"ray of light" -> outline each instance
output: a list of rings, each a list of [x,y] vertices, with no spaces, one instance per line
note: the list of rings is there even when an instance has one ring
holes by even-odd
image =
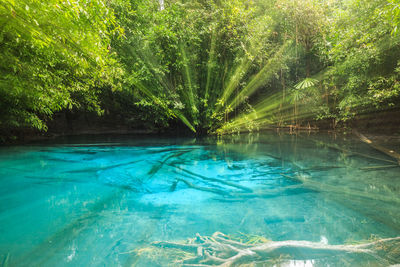
[[[189,61],[187,57],[185,49],[182,44],[180,44],[180,48],[182,59],[184,63],[183,65],[184,71],[184,75],[185,79],[186,87],[188,90],[188,99],[191,111],[192,110],[193,111],[197,109],[195,102],[193,88],[191,72],[189,66]]]
[[[180,119],[186,126],[194,132],[196,132],[195,128],[193,126],[183,114],[178,110],[174,110],[170,109],[167,105],[163,104],[163,101],[162,101],[150,90],[139,81],[135,81],[134,80],[133,85],[150,98],[156,104],[162,107],[169,114]]]
[[[209,55],[209,59],[207,63],[207,75],[206,80],[205,93],[204,97],[207,101],[209,96],[209,91],[211,79],[212,70],[213,70],[215,62],[214,63],[215,57],[216,36],[214,30],[211,36],[211,45]]]
[[[256,38],[253,38],[250,44],[248,49],[245,48],[243,44],[242,45],[245,51],[244,56],[243,54],[240,62],[230,76],[227,84],[224,88],[222,96],[220,100],[222,103],[226,103],[233,93],[238,87],[242,78],[247,74],[253,62],[256,58],[260,52],[262,45],[256,43]],[[221,111],[219,110],[224,106],[222,105],[217,106],[217,111]]]
[[[156,79],[162,87],[170,91],[172,90],[172,86],[169,81],[170,80],[167,80],[163,72],[159,71],[154,71],[158,69],[159,69],[159,63],[157,62],[157,58],[155,57],[153,52],[148,47],[148,45],[144,43],[142,49],[138,49],[138,48],[133,46],[131,47],[129,52],[135,57],[140,59],[145,65],[151,73],[153,77],[157,78]],[[143,47],[147,49],[143,50]]]
[[[252,78],[248,83],[235,97],[228,105],[233,109],[243,102],[245,98],[251,95],[258,89],[263,85],[267,83],[273,76],[282,66],[284,62],[284,53],[290,43],[291,42],[286,42],[283,46],[279,48],[279,50],[274,53],[273,57],[270,58],[265,66],[255,75]]]
[[[247,58],[245,58],[241,60],[241,62],[230,77],[226,87],[225,86],[221,100],[225,103],[235,90],[238,86],[240,81],[245,74],[246,74],[250,67],[252,62]],[[217,107],[220,109],[221,106]]]
[[[311,117],[315,114],[311,111],[304,110],[298,114],[293,114],[294,104],[289,97],[283,104],[282,99],[282,92],[278,92],[265,98],[261,101],[253,106],[253,111],[248,113],[241,113],[216,131],[220,133],[225,133],[233,131],[239,131],[247,129],[251,127],[260,126],[268,126],[276,125],[279,123],[287,123],[293,120],[294,118],[299,119],[306,119]],[[308,107],[304,104],[301,104],[297,103],[297,107]]]
[[[136,47],[132,46],[129,51],[134,57],[139,58],[148,69],[159,84],[155,83],[149,88],[149,86],[138,80],[133,80],[133,85],[137,88],[147,96],[157,105],[161,106],[167,113],[176,118],[179,118],[188,128],[194,132],[197,132],[192,124],[181,111],[172,109],[165,105],[161,99],[156,96],[160,93],[156,91],[159,85],[167,92],[173,92],[172,86],[169,81],[161,71],[155,71],[159,68],[157,58],[145,42],[144,42],[141,49],[137,49]],[[192,88],[189,69],[185,69],[185,76],[189,78],[188,82],[188,86],[190,89]],[[192,106],[194,97],[192,91],[190,91],[189,100]],[[183,51],[183,55],[185,62],[187,61],[185,52],[181,46],[181,51]],[[185,67],[188,68],[186,63]]]
[[[277,93],[265,98],[253,107],[253,111],[249,113],[241,113],[230,121],[229,124],[232,127],[237,127],[250,122],[251,121],[255,121],[258,119],[266,117],[271,113],[276,111],[279,107],[281,103],[281,93]]]

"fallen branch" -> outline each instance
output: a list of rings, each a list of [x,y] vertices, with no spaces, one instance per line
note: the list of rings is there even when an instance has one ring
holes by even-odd
[[[390,248],[386,245],[392,242],[400,242],[400,237],[382,239],[357,245],[329,245],[321,242],[299,241],[294,240],[284,241],[272,241],[256,244],[248,244],[239,242],[231,239],[223,233],[217,232],[210,237],[204,237],[197,234],[196,238],[189,240],[189,243],[161,242],[155,242],[151,245],[164,248],[176,248],[195,254],[192,258],[181,260],[180,263],[184,266],[218,266],[222,267],[233,266],[279,257],[283,255],[289,255],[291,259],[296,259],[300,260],[313,259],[328,257],[350,253],[355,254],[367,254],[380,259],[380,257],[377,252],[381,250],[386,251]]]

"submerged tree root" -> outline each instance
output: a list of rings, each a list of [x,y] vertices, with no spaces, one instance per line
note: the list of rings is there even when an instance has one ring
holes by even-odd
[[[211,177],[207,177],[190,171],[186,169],[179,166],[173,165],[169,165],[174,168],[190,175],[193,177],[198,178],[205,181],[217,183],[229,186],[235,188],[239,189],[245,192],[252,192],[252,189],[249,188],[232,182],[221,179]]]
[[[149,178],[151,178],[172,158],[176,158],[186,153],[192,152],[193,150],[191,149],[189,150],[182,150],[177,152],[171,153],[165,156],[162,161],[157,161],[157,163],[153,165],[151,169],[148,172]]]
[[[291,259],[305,260],[306,259],[315,259],[348,253],[357,254],[367,254],[373,256],[374,258],[381,259],[379,252],[390,253],[390,243],[395,243],[393,247],[398,247],[398,242],[400,242],[400,237],[382,239],[362,244],[352,245],[330,245],[322,243],[306,241],[296,241],[292,240],[286,241],[272,241],[256,244],[243,243],[233,240],[226,235],[220,232],[216,232],[210,237],[197,235],[187,243],[163,242],[154,242],[152,245],[157,247],[179,249],[194,254],[194,257],[182,260],[178,262],[184,266],[218,266],[223,267],[232,266],[270,259],[285,255],[289,255]]]
[[[242,200],[245,198],[255,198],[259,197],[263,198],[274,197],[291,194],[299,190],[304,191],[305,189],[302,184],[291,185],[276,189],[266,189],[261,191],[255,192],[241,192],[221,189],[213,187],[208,187],[196,185],[186,180],[178,177],[172,187],[176,187],[177,183],[181,182],[185,184],[189,187],[200,191],[209,192],[225,197],[226,198],[222,200],[230,201],[228,200]]]

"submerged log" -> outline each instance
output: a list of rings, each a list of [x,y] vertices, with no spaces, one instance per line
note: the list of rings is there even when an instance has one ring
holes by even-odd
[[[359,137],[361,141],[367,144],[373,148],[383,153],[396,160],[399,166],[400,164],[400,154],[395,151],[391,149],[386,148],[372,141],[362,134],[357,131],[358,130],[353,130],[354,134]]]
[[[399,165],[391,164],[393,165],[387,165],[377,166],[361,167],[358,169],[363,170],[379,170],[391,168],[399,167]]]
[[[93,172],[102,171],[117,168],[119,167],[131,165],[136,163],[140,161],[139,160],[135,160],[133,161],[125,162],[111,165],[103,166],[98,166],[90,167],[82,169],[72,170],[64,171],[64,173],[78,173]]]
[[[343,168],[345,168],[345,166],[312,166],[308,168],[301,169],[302,172],[306,172],[321,171],[328,171],[332,169]]]
[[[393,241],[395,248],[400,241],[400,237],[382,239],[355,245],[331,245],[320,242],[300,241],[295,240],[281,241],[272,241],[256,244],[251,244],[243,243],[233,240],[223,233],[215,232],[211,237],[196,235],[196,238],[192,239],[187,243],[165,242],[155,242],[151,244],[158,247],[179,249],[195,254],[192,258],[181,260],[182,266],[218,266],[222,267],[233,266],[249,263],[256,261],[271,259],[279,257],[283,255],[289,255],[291,259],[303,260],[330,257],[334,255],[353,254],[367,254],[382,260],[377,252],[383,251],[386,253],[390,248],[389,244]]]
[[[364,191],[357,189],[350,189],[349,187],[338,185],[333,185],[326,183],[317,181],[313,179],[300,175],[292,176],[281,174],[282,176],[295,181],[300,182],[303,187],[312,190],[319,192],[322,192],[326,194],[332,194],[340,196],[346,195],[363,199],[372,199],[392,203],[400,203],[400,199],[398,198],[396,194],[388,195],[390,194],[375,194],[371,195]]]
[[[391,163],[397,163],[396,161],[380,158],[368,155],[368,154],[352,151],[348,149],[340,147],[337,145],[328,144],[324,142],[322,142],[324,146],[337,151],[343,152],[351,156],[353,155],[370,159],[374,159],[374,160],[386,162]],[[313,139],[309,139],[317,143],[321,142]]]

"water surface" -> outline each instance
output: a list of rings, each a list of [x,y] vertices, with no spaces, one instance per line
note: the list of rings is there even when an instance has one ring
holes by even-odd
[[[178,266],[176,251],[154,248],[151,244],[155,241],[181,242],[197,235],[208,236],[219,231],[245,243],[255,237],[276,241],[291,240],[303,240],[333,244],[346,244],[400,236],[400,167],[388,168],[382,166],[392,165],[391,158],[350,137],[336,137],[328,135],[303,134],[297,135],[266,133],[215,138],[190,138],[98,137],[74,138],[39,144],[0,148],[0,262],[5,266]],[[342,255],[316,259],[305,254],[303,260],[291,260],[287,254],[278,259],[264,259],[255,265],[264,266],[386,266],[400,262],[399,252],[378,258],[364,255]]]

